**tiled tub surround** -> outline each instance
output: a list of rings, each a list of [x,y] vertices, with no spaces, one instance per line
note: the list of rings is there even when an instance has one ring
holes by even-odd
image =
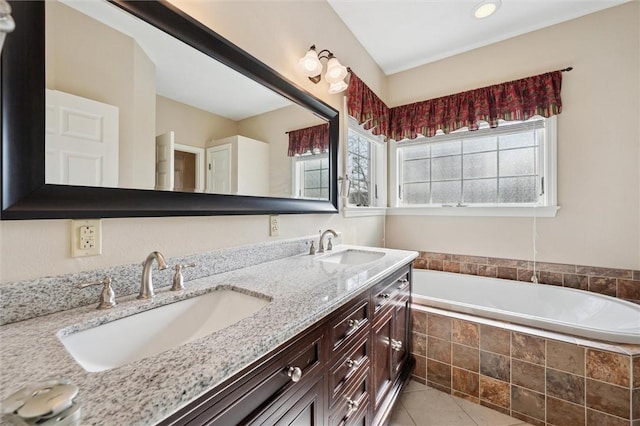
[[[416,359],[415,379],[442,391],[494,409],[534,425],[555,426],[640,426],[640,346],[607,344],[521,326],[423,306],[414,305],[412,309],[413,353]]]
[[[539,284],[556,285],[594,292],[631,301],[640,304],[640,271],[632,270],[554,263],[536,262],[536,270]],[[421,251],[419,256],[414,262],[414,268],[433,270],[531,282],[533,274],[533,261],[486,257]]]
[[[77,284],[99,280],[106,276],[113,277],[112,287],[118,300],[124,296],[139,293],[142,270],[142,263],[148,253],[141,253],[140,263],[118,266],[83,272],[0,284],[0,325],[6,324],[52,313],[71,309],[91,304],[96,304],[102,288],[98,285],[78,290]],[[292,239],[275,241],[172,258],[166,258],[168,265],[196,263],[195,267],[183,269],[184,282],[267,262],[309,252],[310,241],[317,240],[319,236],[309,236]],[[153,281],[156,290],[170,285],[174,271],[172,267],[159,272],[154,261]],[[338,244],[342,241],[340,236],[333,242]]]
[[[119,299],[119,305],[109,311],[97,311],[92,300],[91,305],[0,326],[0,399],[30,382],[54,376],[68,378],[80,387],[78,400],[82,406],[82,425],[150,425],[158,422],[296,335],[369,287],[378,279],[414,259],[417,253],[408,251],[354,247],[367,250],[382,251],[386,254],[377,261],[355,266],[346,266],[317,261],[317,256],[297,255],[188,281],[183,292],[158,291],[153,301],[138,300],[132,295]],[[84,329],[149,308],[225,286],[232,286],[241,291],[264,295],[272,301],[252,316],[206,337],[151,357],[100,373],[88,373],[79,366],[65,350],[57,336],[61,330]],[[335,252],[351,247],[342,245],[334,248]],[[242,259],[229,259],[229,263],[246,261]],[[25,295],[20,303],[29,303]],[[0,424],[6,424],[8,419],[2,418]],[[137,284],[139,267],[135,275]]]

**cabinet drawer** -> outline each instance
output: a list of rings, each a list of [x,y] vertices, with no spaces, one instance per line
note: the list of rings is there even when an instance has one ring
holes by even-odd
[[[332,407],[344,391],[350,387],[354,379],[360,375],[359,373],[364,370],[368,371],[370,363],[370,355],[369,332],[365,333],[360,333],[358,337],[358,341],[347,351],[340,357],[336,357],[337,361],[332,366],[329,371],[329,386],[330,398],[329,403]]]
[[[368,298],[360,301],[348,310],[339,316],[330,323],[330,339],[334,353],[339,351],[347,345],[352,337],[354,337],[361,330],[365,328],[369,325],[369,303]]]
[[[374,312],[377,312],[381,309],[389,306],[391,301],[400,297],[409,297],[410,291],[410,278],[409,271],[405,270],[401,275],[396,275],[384,281],[374,289],[372,299],[372,303],[374,306]]]
[[[320,375],[325,362],[323,355],[325,351],[323,347],[323,335],[318,332],[292,343],[280,353],[275,355],[273,359],[265,366],[257,368],[249,372],[241,379],[242,383],[230,393],[225,395],[219,402],[212,405],[185,423],[197,425],[226,425],[250,424],[279,406],[281,402],[300,390],[308,382],[308,378]]]
[[[369,398],[369,384],[368,371],[364,370],[358,374],[354,382],[357,386],[353,386],[346,390],[337,401],[329,421],[330,426],[340,426],[352,424],[358,420],[363,409],[367,411]]]

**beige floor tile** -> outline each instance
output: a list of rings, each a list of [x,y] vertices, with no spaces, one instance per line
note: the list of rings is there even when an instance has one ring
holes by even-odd
[[[416,410],[407,410],[409,414],[417,426],[476,426],[476,424],[463,410],[453,411],[446,411],[435,409],[431,410],[421,409]]]
[[[420,391],[429,389],[427,386],[413,380],[411,380],[406,386],[403,392],[409,392]]]
[[[401,404],[397,404],[392,414],[389,424],[389,426],[416,426],[416,425],[406,410]]]
[[[453,400],[450,395],[428,387],[425,391],[405,392],[401,395],[400,400],[401,403],[411,415],[413,411],[417,412],[424,411],[429,412],[433,411],[454,412],[458,412],[462,411],[460,407]]]
[[[509,416],[481,405],[472,403],[461,398],[451,396],[454,400],[461,408],[468,415],[475,421],[478,426],[509,426],[520,425],[523,423],[521,420],[515,419]]]

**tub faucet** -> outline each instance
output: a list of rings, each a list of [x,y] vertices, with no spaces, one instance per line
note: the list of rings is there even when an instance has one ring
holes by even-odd
[[[158,264],[158,268],[161,270],[166,269],[168,266],[165,261],[164,256],[158,251],[152,251],[148,256],[143,264],[143,268],[140,291],[137,299],[147,299],[151,298],[155,296],[152,280],[152,269],[153,259],[157,260]]]
[[[324,246],[324,241],[325,237],[329,234],[332,234],[334,238],[337,238],[337,234],[334,230],[330,229],[328,229],[322,233],[319,240],[319,247],[317,252],[319,253],[323,253],[325,251]],[[327,248],[327,251],[332,250],[332,245],[330,241],[329,240],[329,244]]]

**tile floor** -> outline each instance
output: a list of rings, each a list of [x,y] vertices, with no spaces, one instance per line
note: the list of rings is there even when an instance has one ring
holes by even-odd
[[[404,390],[394,410],[389,426],[529,426],[529,424],[503,414],[480,405],[475,404],[423,385],[415,381],[411,381]]]

